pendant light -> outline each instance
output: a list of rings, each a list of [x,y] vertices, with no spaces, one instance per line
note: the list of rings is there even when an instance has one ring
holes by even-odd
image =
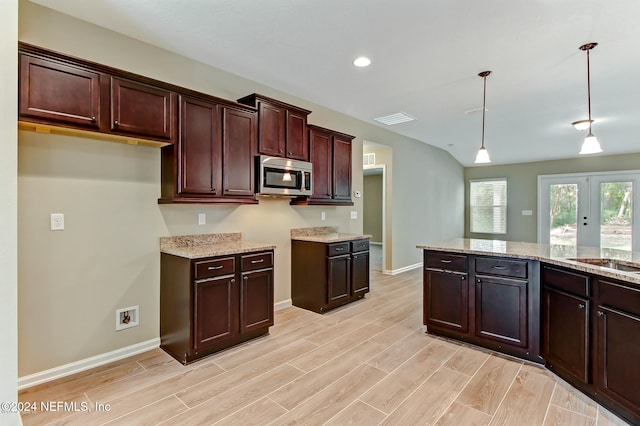
[[[483,78],[483,96],[482,119],[482,140],[481,147],[478,152],[474,163],[478,164],[487,163],[491,162],[488,152],[485,147],[484,143],[485,129],[485,123],[486,101],[486,77],[491,74],[491,71],[484,71],[478,74],[478,75]]]
[[[601,147],[596,137],[592,132],[591,126],[592,120],[591,116],[590,93],[590,73],[589,54],[590,50],[597,46],[597,43],[587,43],[589,44],[582,45],[579,49],[586,52],[587,62],[587,76],[588,110],[589,132],[584,141],[581,149],[579,154],[594,154],[602,152]]]

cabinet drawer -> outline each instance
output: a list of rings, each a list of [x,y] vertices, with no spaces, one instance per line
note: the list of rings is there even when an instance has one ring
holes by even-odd
[[[479,257],[476,258],[475,267],[476,273],[481,274],[486,274],[519,278],[527,278],[527,261],[513,260],[498,258],[491,258]]]
[[[262,252],[262,253],[243,255],[241,258],[241,271],[247,271],[268,268],[273,266],[273,252]]]
[[[550,286],[567,292],[576,295],[586,297],[591,296],[591,290],[589,277],[581,274],[564,270],[551,267],[546,265],[542,267],[541,274],[541,284],[544,286]]]
[[[598,279],[598,304],[613,308],[619,309],[631,314],[640,316],[640,289],[633,288],[622,284],[601,280],[603,279]]]
[[[425,267],[446,270],[463,272],[467,272],[467,256],[436,252],[425,252]]]
[[[350,253],[350,242],[344,242],[340,243],[330,244],[327,247],[327,256],[332,257],[330,256],[335,256],[342,255]]]
[[[222,275],[235,273],[235,257],[226,257],[217,259],[202,261],[195,261],[195,279],[219,276]]]
[[[353,252],[368,251],[369,249],[369,241],[368,239],[365,239],[361,240],[351,241],[351,251]]]

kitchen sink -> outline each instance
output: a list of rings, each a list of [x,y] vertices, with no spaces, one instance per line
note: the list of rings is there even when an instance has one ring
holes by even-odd
[[[584,263],[616,270],[627,272],[640,273],[640,264],[623,261],[614,259],[602,258],[573,258],[567,260],[572,260],[577,262]]]

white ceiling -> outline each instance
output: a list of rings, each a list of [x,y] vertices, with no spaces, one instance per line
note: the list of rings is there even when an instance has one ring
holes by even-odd
[[[349,0],[31,0],[39,4],[228,71],[376,125],[449,151],[461,164],[471,167],[481,140],[481,111],[467,115],[465,111],[482,106],[482,79],[477,74],[484,70],[494,71],[487,79],[486,145],[494,164],[501,164],[577,157],[585,133],[575,130],[569,123],[587,117],[586,56],[578,47],[592,41],[600,44],[590,53],[593,130],[603,146],[603,155],[640,152],[640,24],[640,0],[623,0]],[[402,111],[418,120],[387,127],[372,120],[377,117]],[[372,66],[361,70],[352,65],[353,59],[364,54],[372,59]]]

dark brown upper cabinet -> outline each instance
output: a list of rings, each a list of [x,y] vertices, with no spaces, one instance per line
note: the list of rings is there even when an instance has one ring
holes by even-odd
[[[113,141],[156,146],[163,146],[174,142],[177,136],[176,91],[174,86],[124,71],[61,54],[23,43],[19,43],[19,123],[21,129],[30,130],[46,129],[50,132],[84,136]]]
[[[292,204],[341,205],[354,205],[351,198],[352,176],[352,141],[355,137],[346,134],[313,125],[308,125],[310,157],[310,161],[313,166],[313,195],[305,199],[295,199]]]
[[[309,143],[307,133],[307,117],[312,112],[289,104],[254,93],[238,100],[239,103],[253,106],[258,109],[258,150],[260,154],[279,157],[283,157],[305,161],[309,161]]]
[[[115,77],[111,77],[111,123],[110,130],[115,133],[131,134],[171,140],[173,132],[173,112],[175,100],[175,92],[125,79]]]
[[[163,147],[161,164],[162,194],[159,203],[216,203],[220,202],[243,203],[256,203],[254,188],[254,158],[257,152],[257,112],[252,108],[209,98],[203,98],[186,95],[179,95],[180,136],[176,145]]]
[[[82,128],[98,130],[100,122],[100,73],[78,66],[68,65],[64,63],[23,54],[20,58],[20,86],[19,113],[22,118],[42,120]]]

